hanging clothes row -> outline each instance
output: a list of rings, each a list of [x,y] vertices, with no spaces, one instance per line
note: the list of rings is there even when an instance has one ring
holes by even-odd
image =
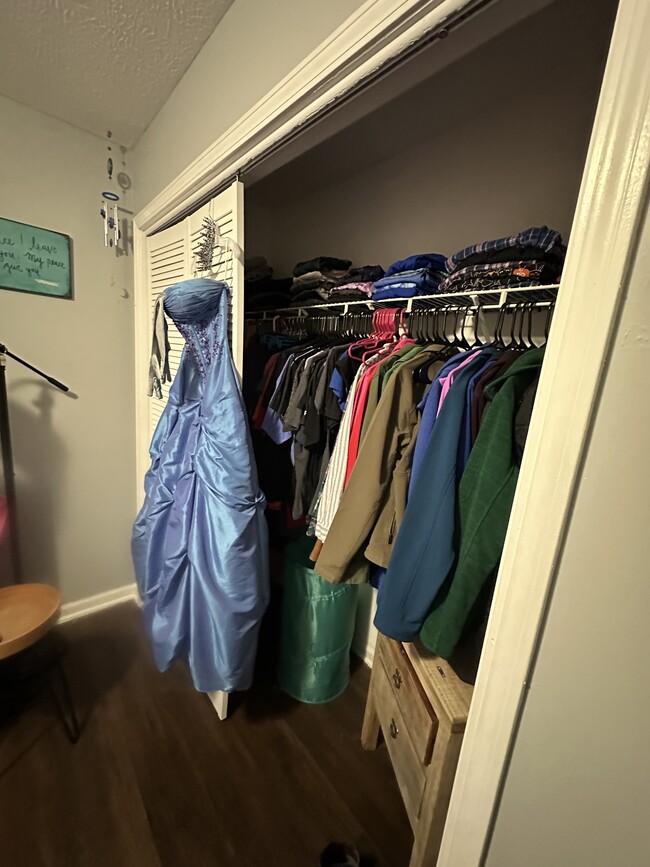
[[[419,636],[434,653],[449,658],[466,629],[484,612],[500,555],[544,349],[551,307],[539,311],[533,303],[503,307],[495,315],[492,338],[486,345],[479,341],[476,311],[438,309],[407,314],[399,309],[376,310],[373,315],[319,316],[287,321],[290,330],[302,329],[302,336],[293,335],[294,345],[269,353],[252,415],[253,426],[277,449],[284,449],[293,520],[304,519],[307,533],[314,537],[312,556],[317,574],[331,583],[359,583],[369,580],[380,589],[375,624],[385,635],[408,642]],[[271,458],[275,473],[281,464],[276,455]]]

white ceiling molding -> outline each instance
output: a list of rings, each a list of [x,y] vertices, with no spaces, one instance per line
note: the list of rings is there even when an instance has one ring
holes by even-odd
[[[234,0],[192,0],[191,4],[170,0],[2,0],[0,7],[0,31],[2,38],[0,57],[0,92],[10,98],[82,129],[103,136],[110,129],[117,143],[132,146],[155,116]]]

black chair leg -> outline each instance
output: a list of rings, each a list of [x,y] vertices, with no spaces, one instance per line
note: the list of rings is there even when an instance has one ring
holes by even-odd
[[[71,693],[62,663],[59,658],[54,665],[51,672],[49,687],[67,737],[71,744],[76,744],[80,737],[81,731]],[[58,692],[54,685],[54,675],[55,671],[58,679],[60,688]]]

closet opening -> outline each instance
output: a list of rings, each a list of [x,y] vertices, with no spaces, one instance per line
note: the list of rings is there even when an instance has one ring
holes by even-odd
[[[350,649],[373,669],[360,742],[373,750],[382,731],[415,838],[411,867],[435,862],[474,688],[504,540],[556,300],[573,290],[561,277],[576,208],[617,7],[615,0],[594,4],[581,0],[514,4],[507,0],[489,7],[323,117],[260,162],[242,163],[241,179],[180,222],[149,237],[153,289],[166,286],[172,270],[177,279],[188,276],[204,213],[216,217],[221,233],[243,247],[245,258],[227,250],[212,275],[232,286],[232,346],[243,387],[269,526],[272,598],[265,620],[262,659],[286,694],[306,703],[328,702],[344,692],[349,679]],[[495,397],[510,393],[506,461],[507,493],[493,527],[491,509],[484,514],[490,551],[472,552],[481,577],[461,605],[451,591],[463,554],[463,523],[476,504],[463,484],[470,466],[479,482],[483,473],[475,454],[493,458],[490,443],[476,450]],[[427,490],[418,479],[432,436],[439,437],[453,385],[467,380],[466,402],[455,401],[456,424],[444,460],[430,461],[431,483]],[[410,520],[409,538],[403,542],[409,514],[427,518],[430,494],[444,518],[447,548],[441,547],[437,522]],[[456,607],[451,632],[439,615],[450,598]],[[492,377],[481,381],[482,403],[476,399],[479,374]],[[433,595],[427,582],[429,570],[437,576]],[[409,598],[411,584],[425,593]]]
[[[561,0],[548,4],[534,4],[514,18],[512,4],[496,4],[472,18],[445,41],[437,41],[244,176],[246,259],[259,265],[248,272],[253,278],[272,270],[267,301],[259,291],[263,282],[247,281],[247,334],[272,328],[277,316],[296,317],[316,309],[294,301],[289,288],[295,264],[322,256],[334,256],[357,265],[389,265],[419,252],[449,255],[469,245],[545,225],[559,232],[568,243],[617,5],[613,0],[596,4],[581,0]],[[354,650],[369,662],[374,651],[376,590],[361,585]],[[543,309],[508,319],[501,327],[509,340],[528,332],[542,343],[551,318]],[[477,634],[458,670],[469,683],[474,681],[481,643]],[[497,327],[498,313],[485,311],[481,315],[486,335]],[[552,285],[544,298],[551,307],[558,290]],[[322,308],[320,314],[340,315],[344,308]],[[244,367],[244,389],[255,387]]]

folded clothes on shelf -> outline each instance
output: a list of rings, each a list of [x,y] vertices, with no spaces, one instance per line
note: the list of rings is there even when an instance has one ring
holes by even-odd
[[[325,272],[338,270],[342,271],[341,276],[351,267],[351,261],[334,257],[322,256],[312,259],[297,263],[292,272],[293,277],[299,277],[309,272],[316,271]]]
[[[291,301],[290,288],[292,284],[292,278],[271,279],[267,277],[253,281],[246,280],[244,285],[245,309],[254,310],[270,309],[276,307],[287,306]]]
[[[400,297],[412,297],[416,295],[433,294],[439,291],[439,286],[446,274],[440,271],[434,271],[427,268],[396,273],[391,276],[386,276],[373,284],[372,299],[381,300]]]
[[[379,265],[365,265],[349,269],[340,279],[340,285],[346,285],[354,283],[373,283],[382,278],[385,274],[384,269]]]
[[[493,263],[474,265],[457,270],[440,283],[438,291],[442,293],[464,292],[506,288],[525,287],[555,283],[561,274],[561,263],[551,263],[543,261],[527,260],[511,262]]]
[[[318,288],[323,289],[328,291],[336,286],[345,272],[340,270],[322,271],[311,271],[297,277],[293,278],[291,289],[292,293],[296,294],[308,289]]]
[[[435,272],[439,271],[444,272],[447,270],[447,259],[443,254],[429,253],[411,255],[403,260],[399,260],[390,265],[385,274],[387,278],[398,274],[425,269]]]
[[[362,300],[371,297],[373,282],[361,281],[358,282],[349,282],[339,286],[332,288],[330,295],[332,301],[338,301],[355,299]],[[346,299],[342,298],[346,295]]]
[[[252,283],[268,279],[272,277],[273,269],[269,264],[264,256],[255,256],[245,260],[244,270],[245,274],[245,280]]]
[[[543,226],[529,228],[517,234],[483,242],[466,247],[449,257],[446,262],[446,269],[451,273],[468,266],[502,262],[507,263],[518,261],[533,260],[563,265],[566,253],[566,248],[558,231]]]
[[[314,304],[321,304],[329,300],[330,294],[328,290],[320,287],[314,287],[305,289],[292,296],[291,301],[291,306],[308,306]]]

